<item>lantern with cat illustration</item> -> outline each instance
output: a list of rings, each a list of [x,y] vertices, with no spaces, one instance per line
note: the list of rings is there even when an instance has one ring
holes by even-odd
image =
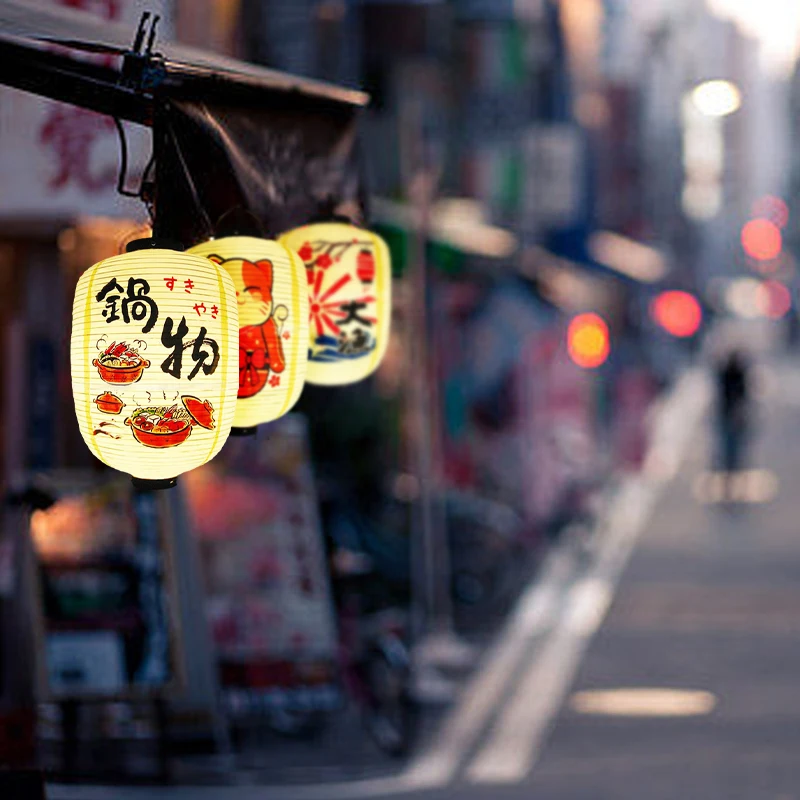
[[[381,362],[388,343],[391,312],[391,269],[388,248],[381,238],[346,221],[335,220],[305,225],[285,234],[278,240],[296,251],[305,264],[309,284],[310,344],[307,381],[314,384],[339,385],[359,381],[374,371]]]
[[[239,379],[234,433],[251,432],[254,426],[276,419],[289,411],[299,398],[305,381],[308,344],[308,309],[307,282],[303,263],[297,254],[278,242],[253,236],[233,235],[210,240],[194,247],[188,252],[206,257],[223,268],[234,281],[239,317]]]
[[[140,488],[163,488],[174,485],[177,475],[209,461],[224,444],[234,420],[237,367],[238,310],[233,282],[224,270],[205,259],[166,247],[154,239],[142,239],[129,243],[127,252],[97,263],[81,276],[75,291],[71,345],[72,385],[80,431],[89,449],[107,465],[131,474]]]

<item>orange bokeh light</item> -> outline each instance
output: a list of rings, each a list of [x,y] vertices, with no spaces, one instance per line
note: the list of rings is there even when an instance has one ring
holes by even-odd
[[[593,313],[579,314],[570,322],[567,334],[568,352],[574,363],[583,368],[597,368],[607,360],[610,350],[609,334],[608,327],[603,319],[598,315]]]
[[[780,230],[776,224],[766,219],[752,219],[743,226],[741,233],[741,243],[747,255],[756,260],[762,261],[775,259],[780,253],[782,248],[782,236]]]
[[[695,334],[698,330],[702,321],[702,310],[700,304],[692,294],[682,291],[664,291],[656,297],[651,306],[651,314],[655,321],[669,333],[674,336],[682,338],[689,337]]]

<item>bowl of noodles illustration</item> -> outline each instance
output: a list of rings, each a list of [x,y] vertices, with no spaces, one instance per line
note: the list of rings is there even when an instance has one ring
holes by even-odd
[[[108,346],[98,359],[94,359],[92,363],[98,370],[99,375],[104,382],[115,385],[135,383],[141,379],[144,369],[150,366],[150,362],[140,356],[136,349],[131,347],[124,342],[119,343],[115,342]]]

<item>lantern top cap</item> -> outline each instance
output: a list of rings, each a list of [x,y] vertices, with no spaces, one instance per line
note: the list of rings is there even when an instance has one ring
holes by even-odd
[[[175,240],[159,237],[152,237],[150,238],[142,238],[133,240],[126,245],[126,252],[131,252],[150,249],[163,249],[181,251],[185,249],[183,245]]]
[[[346,215],[338,214],[329,214],[321,213],[311,218],[307,224],[334,223],[338,223],[350,225],[354,227],[361,227],[352,219]]]
[[[309,220],[308,224],[329,223],[340,223],[347,224],[358,227],[357,223],[350,217],[337,210],[338,201],[334,197],[329,196],[319,205],[317,213]]]
[[[259,238],[264,238],[263,228],[258,218],[250,211],[240,206],[237,206],[224,213],[219,219],[215,227],[215,238],[238,236],[249,236]]]

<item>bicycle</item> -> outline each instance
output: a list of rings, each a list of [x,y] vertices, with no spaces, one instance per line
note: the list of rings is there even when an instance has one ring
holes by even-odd
[[[329,515],[328,527],[332,534],[331,574],[338,612],[339,628],[338,669],[345,696],[360,708],[363,724],[371,738],[381,750],[393,757],[402,757],[410,751],[416,738],[418,711],[411,695],[411,667],[409,650],[406,644],[407,615],[386,598],[386,579],[375,569],[375,559],[361,547],[363,536],[369,536],[369,526],[353,511],[339,508]],[[330,719],[325,712],[283,709],[271,712],[268,723],[275,732],[295,738],[312,738],[321,734]],[[371,599],[374,608],[365,608],[365,599]]]

